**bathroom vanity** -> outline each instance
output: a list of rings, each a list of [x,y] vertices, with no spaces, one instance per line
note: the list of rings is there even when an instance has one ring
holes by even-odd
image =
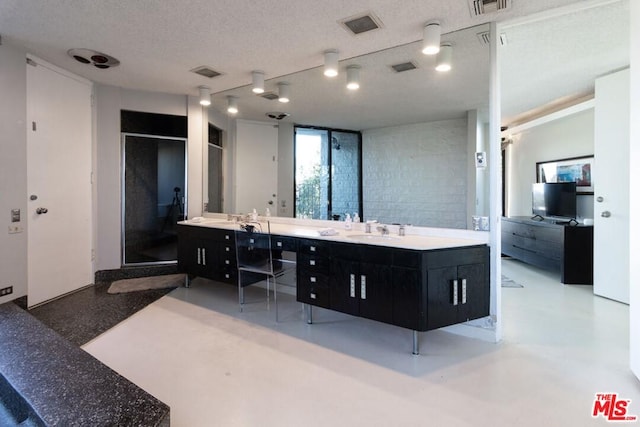
[[[271,222],[270,226],[272,235],[272,249],[296,252],[296,299],[307,305],[308,323],[312,322],[311,307],[316,306],[411,329],[414,333],[413,353],[418,354],[418,333],[489,316],[490,286],[489,247],[479,240],[418,235],[392,235],[368,234],[361,230],[338,230],[338,235],[321,236],[322,227],[294,223],[280,224]],[[181,272],[235,285],[237,277],[235,255],[235,230],[239,228],[238,223],[221,220],[205,220],[201,222],[183,221],[178,225],[178,265]]]

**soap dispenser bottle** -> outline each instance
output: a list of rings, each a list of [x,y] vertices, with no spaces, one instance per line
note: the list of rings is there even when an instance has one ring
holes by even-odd
[[[354,223],[358,223],[360,222],[360,218],[358,213],[356,213],[358,212],[354,213],[353,220]]]
[[[350,214],[347,213],[345,217],[345,221],[344,228],[347,230],[351,230],[352,228],[352,219],[350,215]]]

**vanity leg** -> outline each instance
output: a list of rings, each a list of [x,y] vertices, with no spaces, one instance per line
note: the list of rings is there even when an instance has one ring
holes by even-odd
[[[312,305],[308,304],[304,304],[304,308],[306,312],[307,316],[307,324],[312,324]]]
[[[415,355],[419,355],[419,342],[418,331],[414,330],[413,331],[413,349],[412,354]]]
[[[190,278],[189,274],[186,274],[185,277],[184,287],[187,288],[191,287],[190,286]]]

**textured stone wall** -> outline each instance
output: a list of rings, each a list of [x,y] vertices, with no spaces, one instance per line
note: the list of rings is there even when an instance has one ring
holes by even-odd
[[[455,119],[371,130],[363,132],[363,216],[365,220],[375,219],[383,223],[400,223],[435,227],[466,228],[467,162],[467,119]]]

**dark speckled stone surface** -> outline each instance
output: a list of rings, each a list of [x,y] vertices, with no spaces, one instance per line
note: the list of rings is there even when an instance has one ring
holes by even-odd
[[[0,373],[25,400],[46,425],[59,426],[169,426],[169,407],[50,329],[13,303],[0,304],[0,342],[2,346],[0,353]]]
[[[173,289],[161,289],[115,294],[107,294],[110,283],[100,283],[83,289],[30,310],[29,313],[73,343],[79,346],[83,345],[156,300]]]

